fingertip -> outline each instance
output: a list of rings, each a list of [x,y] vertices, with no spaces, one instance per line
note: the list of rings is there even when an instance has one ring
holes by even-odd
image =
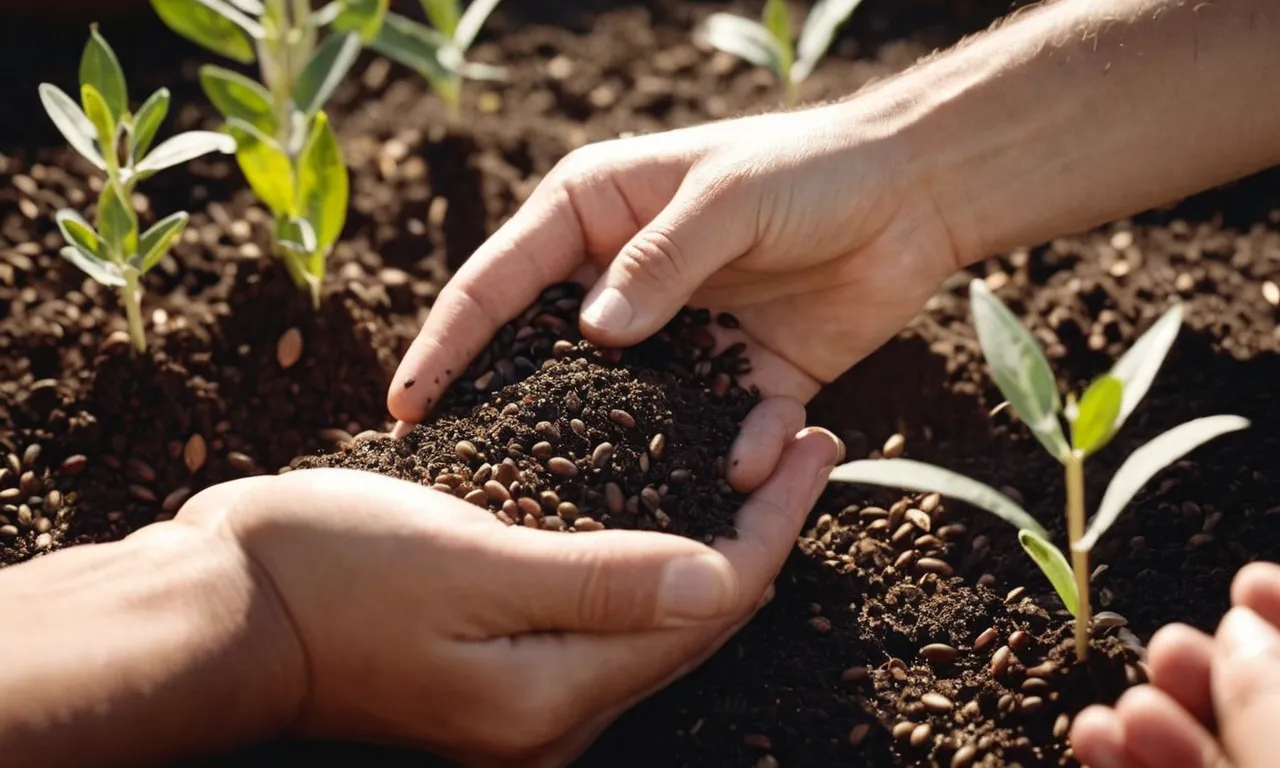
[[[1110,708],[1099,705],[1093,705],[1081,711],[1076,717],[1071,727],[1070,740],[1077,756],[1082,763],[1093,768],[1124,768],[1124,735],[1123,728]]]
[[[1270,562],[1259,561],[1247,564],[1236,573],[1231,586],[1231,599],[1233,604],[1246,606],[1255,610],[1273,620],[1280,618],[1280,565]]]
[[[726,476],[731,486],[740,492],[750,492],[766,481],[774,470],[785,448],[797,438],[797,432],[803,427],[805,416],[804,406],[794,399],[783,397],[771,397],[763,400],[755,406],[742,423],[729,452]]]

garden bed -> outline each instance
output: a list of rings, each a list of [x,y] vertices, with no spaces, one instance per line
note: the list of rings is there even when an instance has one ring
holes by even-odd
[[[573,343],[574,295],[547,296],[537,342],[502,337],[452,395],[456,422],[423,428],[396,450],[363,432],[386,430],[385,395],[391,374],[446,278],[569,149],[624,132],[648,132],[766,108],[777,98],[767,75],[692,46],[688,32],[713,6],[690,2],[649,8],[613,3],[572,15],[511,0],[474,51],[477,58],[512,66],[513,82],[466,91],[467,119],[453,129],[417,77],[367,56],[330,109],[353,173],[352,209],[318,313],[269,256],[270,223],[227,160],[203,160],[158,176],[141,189],[156,212],[192,211],[188,235],[147,279],[148,355],[131,356],[116,298],[61,260],[53,210],[91,198],[90,166],[63,148],[37,108],[34,76],[0,85],[16,116],[0,133],[0,437],[16,466],[3,465],[7,528],[0,528],[0,560],[9,565],[64,546],[114,539],[173,512],[195,490],[360,443],[341,460],[438,483],[478,434],[523,446],[511,463],[541,492],[557,482],[574,510],[533,519],[664,528],[696,536],[726,531],[724,510],[734,502],[715,469],[748,396],[715,381],[746,363],[715,357],[692,341],[631,351],[621,360],[586,348],[555,348],[554,337]],[[875,520],[905,513],[897,495],[834,485],[820,501],[768,607],[705,666],[627,714],[582,761],[586,765],[762,766],[951,764],[971,744],[976,764],[1069,765],[1064,725],[1085,703],[1111,699],[1143,674],[1138,645],[1169,620],[1211,629],[1226,608],[1231,575],[1250,559],[1280,559],[1279,310],[1262,292],[1263,281],[1280,278],[1280,175],[1270,172],[1173,207],[990,261],[973,270],[1034,328],[1065,383],[1076,387],[1104,369],[1176,297],[1187,302],[1187,323],[1144,405],[1092,464],[1091,500],[1129,450],[1191,417],[1234,412],[1254,421],[1250,430],[1197,452],[1153,481],[1095,551],[1095,600],[1129,622],[1102,634],[1092,669],[1064,671],[1064,621],[1051,590],[1001,522],[913,495],[909,504],[928,513],[928,530],[895,543]],[[947,284],[913,325],[816,399],[810,419],[843,435],[854,459],[870,454],[894,433],[904,435],[906,453],[1011,489],[1056,534],[1061,534],[1061,478],[1027,433],[994,409],[1000,400],[982,367],[961,274]],[[868,2],[806,87],[805,98],[833,97],[901,67],[995,18],[982,4]],[[139,90],[165,85],[175,92],[176,129],[216,124],[192,77],[201,56],[146,17],[133,28],[119,21],[106,28]],[[220,764],[421,765],[426,756],[401,749],[272,744],[229,757]],[[7,72],[34,42],[48,52],[36,75],[64,86],[73,81],[84,25],[0,30]],[[590,393],[589,416],[542,410],[531,402],[563,403],[567,388]],[[700,435],[668,431],[694,408],[717,415]],[[566,455],[540,456],[541,422],[555,423]],[[662,431],[669,447],[641,468],[654,436]],[[573,463],[573,483],[549,469],[548,457]],[[687,511],[709,497],[720,516],[693,518]],[[486,485],[471,475],[451,486],[465,494]],[[711,319],[688,317],[679,326],[687,336]],[[496,489],[483,501],[499,513],[506,502]],[[597,449],[607,441],[611,455],[596,466]]]

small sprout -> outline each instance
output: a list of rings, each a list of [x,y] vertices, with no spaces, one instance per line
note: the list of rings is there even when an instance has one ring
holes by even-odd
[[[906,459],[859,460],[839,466],[831,473],[832,480],[902,488],[951,496],[994,514],[1019,529],[1019,543],[1045,574],[1066,607],[1076,618],[1076,650],[1081,661],[1087,656],[1090,620],[1089,581],[1089,553],[1141,488],[1161,470],[1213,438],[1248,427],[1250,422],[1238,416],[1224,415],[1195,419],[1165,432],[1132,453],[1112,479],[1087,530],[1084,500],[1084,460],[1107,444],[1148,391],[1177,334],[1183,316],[1181,306],[1174,306],[1123,355],[1108,373],[1094,380],[1077,403],[1072,396],[1063,409],[1052,371],[1035,339],[979,279],[971,282],[971,301],[979,342],[998,386],[1010,407],[1051,455],[1063,464],[1066,479],[1067,523],[1071,560],[1051,542],[1044,528],[1014,501],[990,487],[950,471]],[[1064,416],[1070,427],[1069,445],[1059,417]]]
[[[798,87],[811,73],[830,47],[837,30],[854,12],[862,0],[819,0],[810,11],[801,30],[798,42],[794,44],[788,9],[785,0],[766,0],[761,20],[757,22],[734,14],[721,12],[710,15],[699,32],[709,45],[771,71],[786,87],[786,103],[794,105],[798,100]]]
[[[132,203],[135,185],[158,172],[212,152],[231,153],[237,149],[233,138],[217,132],[193,131],[177,135],[151,148],[159,127],[169,110],[170,94],[163,88],[152,94],[135,113],[130,113],[127,86],[117,56],[93,24],[79,67],[81,101],[77,102],[56,86],[45,82],[38,87],[44,109],[72,147],[106,175],[92,224],[71,208],[56,212],[55,221],[67,244],[60,254],[100,284],[118,289],[127,314],[131,340],[138,351],[146,350],[141,311],[141,278],[168,253],[181,235],[189,216],[184,212],[173,213],[142,232]]]
[[[243,64],[258,61],[262,83],[211,63],[200,68],[200,81],[208,99],[227,121],[223,131],[236,139],[238,164],[255,195],[272,212],[275,222],[275,251],[298,286],[307,290],[318,308],[328,255],[345,225],[349,188],[348,172],[323,108],[355,62],[363,46],[373,40],[382,27],[390,0],[334,0],[313,11],[309,3],[284,0],[152,0],[153,9],[170,28],[213,52]]]
[[[460,0],[420,0],[430,26],[394,13],[388,13],[385,23],[370,45],[375,50],[422,75],[445,103],[452,117],[456,117],[460,108],[462,80],[495,81],[506,78],[506,71],[501,67],[466,61],[466,55],[485,22],[501,0],[474,0],[464,11],[459,7]]]

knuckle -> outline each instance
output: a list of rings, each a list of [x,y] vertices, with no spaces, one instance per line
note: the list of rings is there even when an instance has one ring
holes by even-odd
[[[599,627],[618,624],[630,624],[637,618],[640,607],[632,590],[618,588],[618,582],[610,576],[609,570],[600,562],[585,564],[575,607],[579,627]]]
[[[605,165],[608,154],[606,143],[602,142],[581,147],[570,152],[556,164],[550,175],[564,185],[575,185],[585,183],[599,174],[601,168]]]
[[[680,284],[685,273],[685,257],[679,245],[669,232],[659,229],[651,228],[644,231],[625,246],[617,257],[619,268],[629,277],[653,282],[658,285],[673,284]]]

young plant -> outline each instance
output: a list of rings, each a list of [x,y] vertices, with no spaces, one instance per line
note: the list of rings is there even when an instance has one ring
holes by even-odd
[[[457,0],[421,0],[421,6],[431,26],[425,25],[395,13],[388,13],[384,24],[370,46],[389,58],[416,71],[424,77],[445,103],[452,117],[456,117],[460,108],[462,80],[499,80],[505,78],[505,70],[499,67],[466,61],[466,55],[483,25],[501,0],[475,0],[463,12]]]
[[[810,75],[833,41],[837,30],[854,12],[862,0],[818,0],[806,17],[798,42],[794,44],[786,0],[767,0],[759,22],[729,13],[716,13],[709,16],[701,30],[702,37],[711,46],[769,70],[786,86],[786,102],[791,106],[797,102],[799,85]]]
[[[141,311],[142,277],[164,257],[181,236],[189,216],[184,212],[173,213],[142,232],[132,200],[135,185],[156,173],[211,152],[234,153],[234,139],[217,132],[193,131],[173,136],[153,148],[153,142],[169,108],[170,94],[165,88],[157,89],[134,113],[130,112],[126,80],[114,51],[93,24],[79,67],[80,103],[53,84],[42,83],[38,90],[44,109],[72,147],[105,175],[92,224],[71,208],[56,212],[56,223],[68,244],[60,254],[102,285],[117,289],[126,311],[130,336],[137,351],[144,351],[146,344]]]
[[[1018,528],[1019,542],[1044,573],[1074,617],[1077,655],[1082,661],[1087,655],[1091,617],[1089,595],[1089,553],[1141,488],[1161,470],[1212,438],[1247,427],[1250,422],[1238,416],[1222,415],[1191,420],[1156,437],[1127,457],[1112,479],[1087,529],[1084,493],[1084,460],[1107,444],[1144,397],[1175,338],[1183,318],[1180,304],[1171,308],[1103,375],[1089,385],[1078,402],[1070,396],[1064,408],[1052,371],[1037,341],[981,280],[974,280],[969,290],[978,339],[996,383],[1015,414],[1065,470],[1066,515],[1071,561],[1050,540],[1046,529],[1011,499],[986,485],[939,467],[904,459],[861,460],[836,467],[830,479],[944,494],[990,512]],[[1062,428],[1065,419],[1071,440]]]
[[[243,65],[258,62],[261,83],[224,67],[206,65],[200,69],[201,85],[210,100],[226,120],[225,131],[237,140],[237,162],[258,199],[273,213],[275,250],[298,286],[309,291],[318,308],[327,257],[345,225],[350,180],[338,143],[323,107],[357,59],[363,45],[376,37],[390,0],[334,0],[313,11],[309,0],[152,0],[154,10],[171,29],[212,51]]]

